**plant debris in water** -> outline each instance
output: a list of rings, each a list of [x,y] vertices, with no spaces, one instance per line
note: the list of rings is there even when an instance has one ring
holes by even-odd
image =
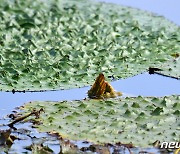
[[[32,0],[1,0],[0,7],[0,89],[4,91],[8,91],[24,91],[63,89],[88,85],[93,82],[93,77],[102,72],[107,76],[113,76],[116,78],[125,78],[133,76],[143,72],[147,71],[149,67],[156,67],[162,69],[161,75],[163,74],[179,78],[179,54],[180,46],[179,42],[180,34],[180,28],[164,18],[139,10],[113,4],[102,3],[85,0],[78,1],[74,0],[37,0],[32,2]]]
[[[34,109],[34,110],[26,115],[22,116],[19,116],[12,120],[15,120],[13,121],[12,122],[8,124],[8,126],[13,128],[14,124],[15,124],[22,121],[30,116],[35,115],[36,117],[37,118],[38,118],[40,114],[43,110],[44,109],[41,109],[37,111]]]
[[[12,145],[14,140],[15,140],[15,137],[11,135],[11,130],[9,129],[7,130],[0,130],[0,145],[6,145],[11,146]]]
[[[34,154],[42,154],[40,153],[45,154],[52,154],[53,152],[54,151],[47,146],[43,146],[42,144],[38,145],[40,144],[33,144],[30,146],[25,148],[30,151]]]

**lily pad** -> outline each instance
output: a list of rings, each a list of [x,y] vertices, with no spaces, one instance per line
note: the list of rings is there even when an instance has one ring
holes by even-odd
[[[180,59],[179,57],[177,58],[173,58],[164,64],[162,64],[158,67],[161,68],[159,71],[155,71],[155,73],[164,75],[165,76],[173,77],[177,79],[180,79],[180,73],[179,75],[180,65]]]
[[[178,143],[179,139],[180,133],[178,129],[180,122],[178,110],[180,110],[176,104],[180,102],[180,96],[174,96],[155,98],[152,97],[144,98],[140,96],[135,98],[123,98],[103,100],[93,99],[89,100],[75,101],[66,102],[68,101],[54,102],[34,102],[26,104],[23,108],[24,112],[29,112],[35,108],[38,109],[43,108],[45,112],[41,114],[40,118],[35,120],[41,121],[42,125],[36,125],[37,129],[41,132],[56,132],[64,138],[74,140],[85,140],[100,144],[110,143],[114,144],[119,142],[127,144],[133,142],[131,143],[136,146],[147,147],[151,147],[156,140],[161,142],[166,141],[166,142],[177,141]],[[166,106],[162,105],[165,101]],[[125,104],[128,104],[128,110],[127,108]]]
[[[64,89],[88,85],[93,82],[94,76],[96,76],[101,72],[109,76],[114,76],[114,79],[131,77],[140,73],[147,71],[149,67],[155,66],[159,67],[163,64],[169,63],[170,58],[174,55],[178,55],[180,48],[180,28],[174,24],[162,17],[140,10],[118,5],[84,0],[77,1],[75,0],[37,0],[32,2],[31,0],[20,0],[16,1],[6,0],[1,0],[0,7],[0,90],[38,90]],[[170,62],[170,65],[165,69],[165,73],[175,77],[179,77],[179,63]],[[174,73],[167,69],[172,69]]]

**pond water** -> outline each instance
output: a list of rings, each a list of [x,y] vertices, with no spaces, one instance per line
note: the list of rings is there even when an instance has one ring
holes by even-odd
[[[111,83],[115,90],[123,92],[123,96],[136,96],[140,95],[145,96],[163,96],[167,95],[180,94],[180,81],[178,80],[154,74],[155,75],[149,75],[148,73],[144,73],[127,79],[115,81]],[[29,93],[31,92],[23,93],[17,93],[13,94],[10,92],[0,92],[0,125],[8,123],[6,116],[8,114],[17,107],[22,105],[25,103],[32,101],[50,101],[73,100],[78,100],[87,97],[87,92],[90,87],[86,87],[82,88],[78,88],[69,90],[53,91],[43,92]],[[175,23],[180,25],[180,20],[179,16],[180,12],[179,5],[180,7],[180,1],[174,0],[168,1],[170,0],[155,0],[157,1],[151,0],[148,1],[144,0],[138,0],[134,1],[130,0],[98,0],[100,1],[111,2],[121,4],[138,8],[156,13],[164,16]],[[16,127],[19,130],[12,133],[25,140],[16,140],[9,152],[12,153],[17,152],[15,153],[29,152],[23,148],[26,146],[28,146],[39,141],[39,138],[46,138],[45,145],[47,145],[54,150],[55,153],[58,153],[60,150],[59,141],[55,138],[44,133],[39,133],[34,129],[30,127],[32,125],[29,123],[25,124],[17,124]],[[80,141],[75,143],[80,147],[88,146]],[[151,149],[145,149],[151,152],[158,153],[158,149]],[[30,136],[27,136],[27,132],[23,136],[23,128],[30,133]],[[135,149],[134,151],[138,153],[142,149]],[[0,129],[7,129],[7,127],[2,126]],[[125,153],[129,153],[126,150]],[[35,138],[32,137],[35,136]]]
[[[150,76],[148,73],[144,73],[130,78],[111,82],[111,85],[118,91],[122,91],[124,97],[129,96],[139,96],[137,95],[146,96],[163,96],[167,95],[180,94],[180,82],[179,80],[166,77],[154,74]],[[25,103],[32,101],[50,101],[73,100],[79,100],[87,97],[87,92],[91,87],[82,87],[84,88],[79,88],[68,90],[53,91],[41,92],[35,92],[17,93],[13,94],[12,92],[0,92],[0,96],[1,100],[0,105],[0,130],[7,129],[9,128],[6,126],[1,126],[4,124],[8,124],[10,119],[8,119],[6,115],[11,113],[14,108],[22,105]],[[22,124],[21,123],[14,126],[18,129],[12,131],[12,134],[19,137],[22,140],[16,140],[12,146],[9,150],[9,152],[16,152],[20,153],[29,151],[25,147],[31,146],[32,143],[37,144],[43,143],[43,145],[46,145],[54,151],[54,153],[58,153],[60,151],[60,147],[59,142],[56,137],[49,136],[45,133],[38,133],[37,130],[32,128],[32,124],[28,123]],[[74,142],[79,148],[84,147],[88,147],[91,143],[83,143],[83,140],[78,142]],[[158,149],[154,149],[150,148],[151,149],[142,149],[150,152],[159,153]],[[131,149],[131,150],[137,153],[142,150],[141,148]],[[127,148],[124,152],[120,151],[123,153],[128,153]],[[110,150],[114,150],[113,148]]]
[[[117,92],[118,91],[123,92],[123,96],[139,96],[137,95],[146,96],[165,96],[176,94],[180,94],[180,82],[179,80],[161,76],[156,74],[150,75],[148,73],[144,73],[133,77],[121,80],[111,82],[111,84]],[[11,92],[0,92],[0,119],[2,118],[9,113],[16,107],[21,106],[25,103],[27,103],[31,101],[52,101],[73,100],[79,100],[83,99],[88,96],[87,95],[87,91],[90,89],[90,85],[89,87],[77,88],[69,90],[50,91],[42,92],[31,92],[21,93],[17,92],[14,94]]]

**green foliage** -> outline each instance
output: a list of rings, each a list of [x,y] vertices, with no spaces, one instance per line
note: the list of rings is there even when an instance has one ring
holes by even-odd
[[[167,76],[173,77],[177,77],[176,78],[180,79],[180,72],[179,74],[180,70],[179,72],[180,68],[180,59],[178,56],[177,58],[173,58],[171,59],[167,62],[163,64],[163,63],[158,67],[162,69],[161,71],[158,71],[156,72]]]
[[[152,143],[158,140],[161,142],[165,141],[169,142],[174,141],[179,141],[179,134],[180,136],[179,127],[180,122],[179,113],[180,108],[178,105],[180,100],[180,96],[172,96],[161,98],[152,98],[150,97],[146,98],[140,97],[134,98],[124,98],[104,100],[92,100],[73,101],[69,102],[65,101],[59,102],[35,102],[29,103],[25,105],[24,112],[30,112],[34,108],[39,109],[43,107],[44,111],[38,120],[43,123],[40,125],[36,125],[39,131],[44,132],[55,132],[59,133],[62,137],[73,140],[85,140],[90,141],[101,144],[108,143],[115,143],[119,142],[124,143],[128,143],[132,142],[135,146],[148,147],[152,145]]]
[[[34,1],[30,0],[1,0],[0,7],[0,90],[36,90],[63,89],[73,87],[79,87],[93,83],[94,76],[102,72],[106,75],[114,75],[115,78],[126,78],[143,72],[152,66],[161,67],[162,63],[165,64],[174,53],[179,53],[180,47],[180,28],[174,24],[161,17],[139,10],[121,6],[83,0],[79,1],[71,0],[38,0]],[[177,65],[173,62],[174,66],[168,66],[165,74],[172,76],[179,77],[179,60]]]

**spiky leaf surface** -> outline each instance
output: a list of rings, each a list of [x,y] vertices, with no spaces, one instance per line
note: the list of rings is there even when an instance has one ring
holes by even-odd
[[[168,61],[172,54],[179,53],[180,47],[180,28],[162,17],[156,16],[152,14],[139,10],[121,6],[83,0],[78,1],[64,0],[37,0],[32,2],[32,0],[20,0],[16,1],[6,0],[1,0],[0,7],[0,90],[36,90],[59,89],[84,86],[93,83],[94,76],[102,72],[106,75],[114,75],[115,78],[126,78],[146,71],[152,65],[158,66]],[[172,74],[168,71],[171,75],[179,76],[179,71],[174,67],[176,73]]]
[[[159,71],[156,72],[162,74],[164,74],[162,75],[173,77],[180,80],[180,72],[179,74],[180,70],[180,58],[173,58],[171,59],[167,62],[163,64],[159,64],[161,65],[158,67],[162,69]]]
[[[73,140],[84,140],[91,141],[95,143],[115,143],[117,142],[128,143],[132,142],[135,146],[148,147],[152,145],[152,143],[158,140],[161,142],[165,141],[169,142],[174,141],[179,141],[180,133],[180,111],[179,113],[180,108],[179,104],[180,100],[180,96],[174,96],[159,98],[144,98],[139,96],[135,98],[125,98],[102,100],[92,100],[73,101],[69,102],[65,101],[59,102],[34,102],[26,104],[24,110],[27,112],[29,112],[34,108],[38,109],[43,108],[45,113],[42,113],[39,120],[43,123],[40,125],[36,125],[39,131],[46,132],[55,132],[59,133],[62,137]]]

